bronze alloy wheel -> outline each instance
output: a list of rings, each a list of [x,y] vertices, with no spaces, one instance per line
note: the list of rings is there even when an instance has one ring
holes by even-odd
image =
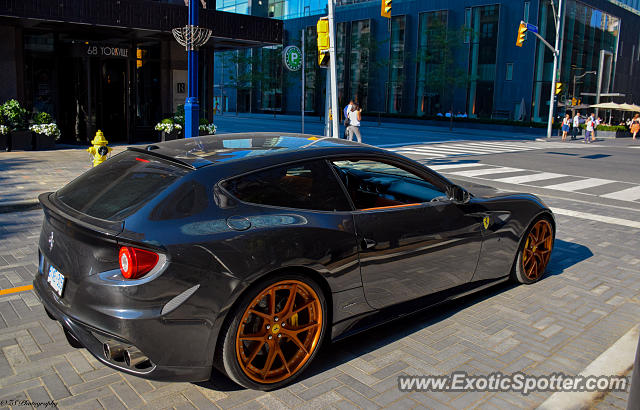
[[[243,373],[253,381],[263,384],[273,384],[290,378],[301,369],[313,354],[318,345],[322,332],[323,320],[322,305],[316,292],[310,285],[298,280],[282,280],[268,286],[253,299],[245,310],[239,323],[236,335],[235,347],[237,361]]]
[[[550,223],[547,219],[539,219],[529,231],[522,253],[521,260],[521,266],[522,272],[528,281],[533,282],[538,280],[544,273],[550,257],[553,245],[553,229]]]

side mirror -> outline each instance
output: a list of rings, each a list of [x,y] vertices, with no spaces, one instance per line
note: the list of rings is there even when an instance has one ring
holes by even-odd
[[[470,200],[471,196],[468,192],[461,187],[457,185],[454,185],[450,187],[450,195],[449,195],[452,200],[459,203],[466,203]]]

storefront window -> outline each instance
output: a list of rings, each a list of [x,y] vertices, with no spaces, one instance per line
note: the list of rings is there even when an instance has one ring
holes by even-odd
[[[565,88],[565,92],[558,97],[560,102],[573,97],[573,78],[589,71],[597,71],[598,75],[588,75],[576,82],[575,97],[588,104],[596,102],[594,96],[583,96],[582,93],[596,93],[599,81],[601,85],[601,92],[609,92],[614,79],[615,67],[615,60],[612,56],[617,56],[620,22],[618,18],[574,0],[567,0],[565,14],[564,35],[559,81],[570,86]],[[553,55],[545,46],[537,44],[533,103],[533,121],[544,122],[548,117],[553,65]],[[555,25],[551,8],[546,1],[541,1],[541,10],[539,24],[540,33],[553,44],[555,40]]]
[[[136,51],[136,126],[149,127],[153,125],[161,119],[160,73],[159,48],[159,44],[139,44]]]
[[[336,67],[337,83],[338,101],[340,102],[344,101],[345,95],[345,77],[346,63],[345,65],[347,42],[347,22],[336,23]]]
[[[442,112],[441,102],[440,87],[436,87],[429,82],[434,78],[429,75],[437,70],[439,63],[442,59],[437,55],[441,53],[437,46],[439,37],[446,36],[448,16],[448,10],[420,13],[419,22],[417,60],[416,91],[416,107],[418,116],[430,115],[434,115]]]
[[[489,5],[472,8],[471,25],[472,34],[469,55],[469,72],[470,80],[468,90],[468,111],[470,117],[490,117],[493,112],[494,89],[496,69],[497,47],[499,15],[500,5]]]
[[[323,71],[319,67],[317,62],[316,31],[316,26],[310,26],[306,28],[305,39],[305,55],[304,59],[305,63],[305,112],[316,112],[316,90],[321,89],[320,83]]]
[[[282,59],[281,54],[282,50],[282,46],[270,46],[261,49],[261,73],[269,73],[269,75],[263,75],[260,79],[262,91],[262,96],[261,109],[269,111],[278,111],[282,110]]]
[[[402,111],[403,85],[405,76],[404,67],[404,57],[405,35],[406,20],[405,16],[392,16],[391,23],[390,59],[389,70],[389,79],[387,87],[387,112],[392,113],[398,113]]]

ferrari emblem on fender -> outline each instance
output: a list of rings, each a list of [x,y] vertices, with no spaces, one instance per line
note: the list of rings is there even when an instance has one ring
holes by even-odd
[[[484,229],[488,229],[488,228],[490,224],[490,217],[487,216],[483,218],[483,225]]]

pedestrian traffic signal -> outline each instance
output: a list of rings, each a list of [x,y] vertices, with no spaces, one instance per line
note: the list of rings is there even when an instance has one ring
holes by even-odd
[[[329,26],[329,22],[327,17],[323,17],[318,20],[317,25],[317,38],[318,60],[318,64],[322,67],[327,67],[329,63],[329,51],[330,45]]]
[[[573,97],[571,102],[572,106],[576,106],[578,101],[575,97]]]
[[[381,15],[382,17],[391,18],[392,0],[381,0]]]
[[[557,82],[556,85],[555,94],[557,95],[562,93],[563,89],[563,84],[561,82]]]
[[[528,29],[525,23],[521,22],[519,26],[519,27],[517,35],[516,46],[521,47],[522,47],[524,42],[526,39],[526,33]]]

